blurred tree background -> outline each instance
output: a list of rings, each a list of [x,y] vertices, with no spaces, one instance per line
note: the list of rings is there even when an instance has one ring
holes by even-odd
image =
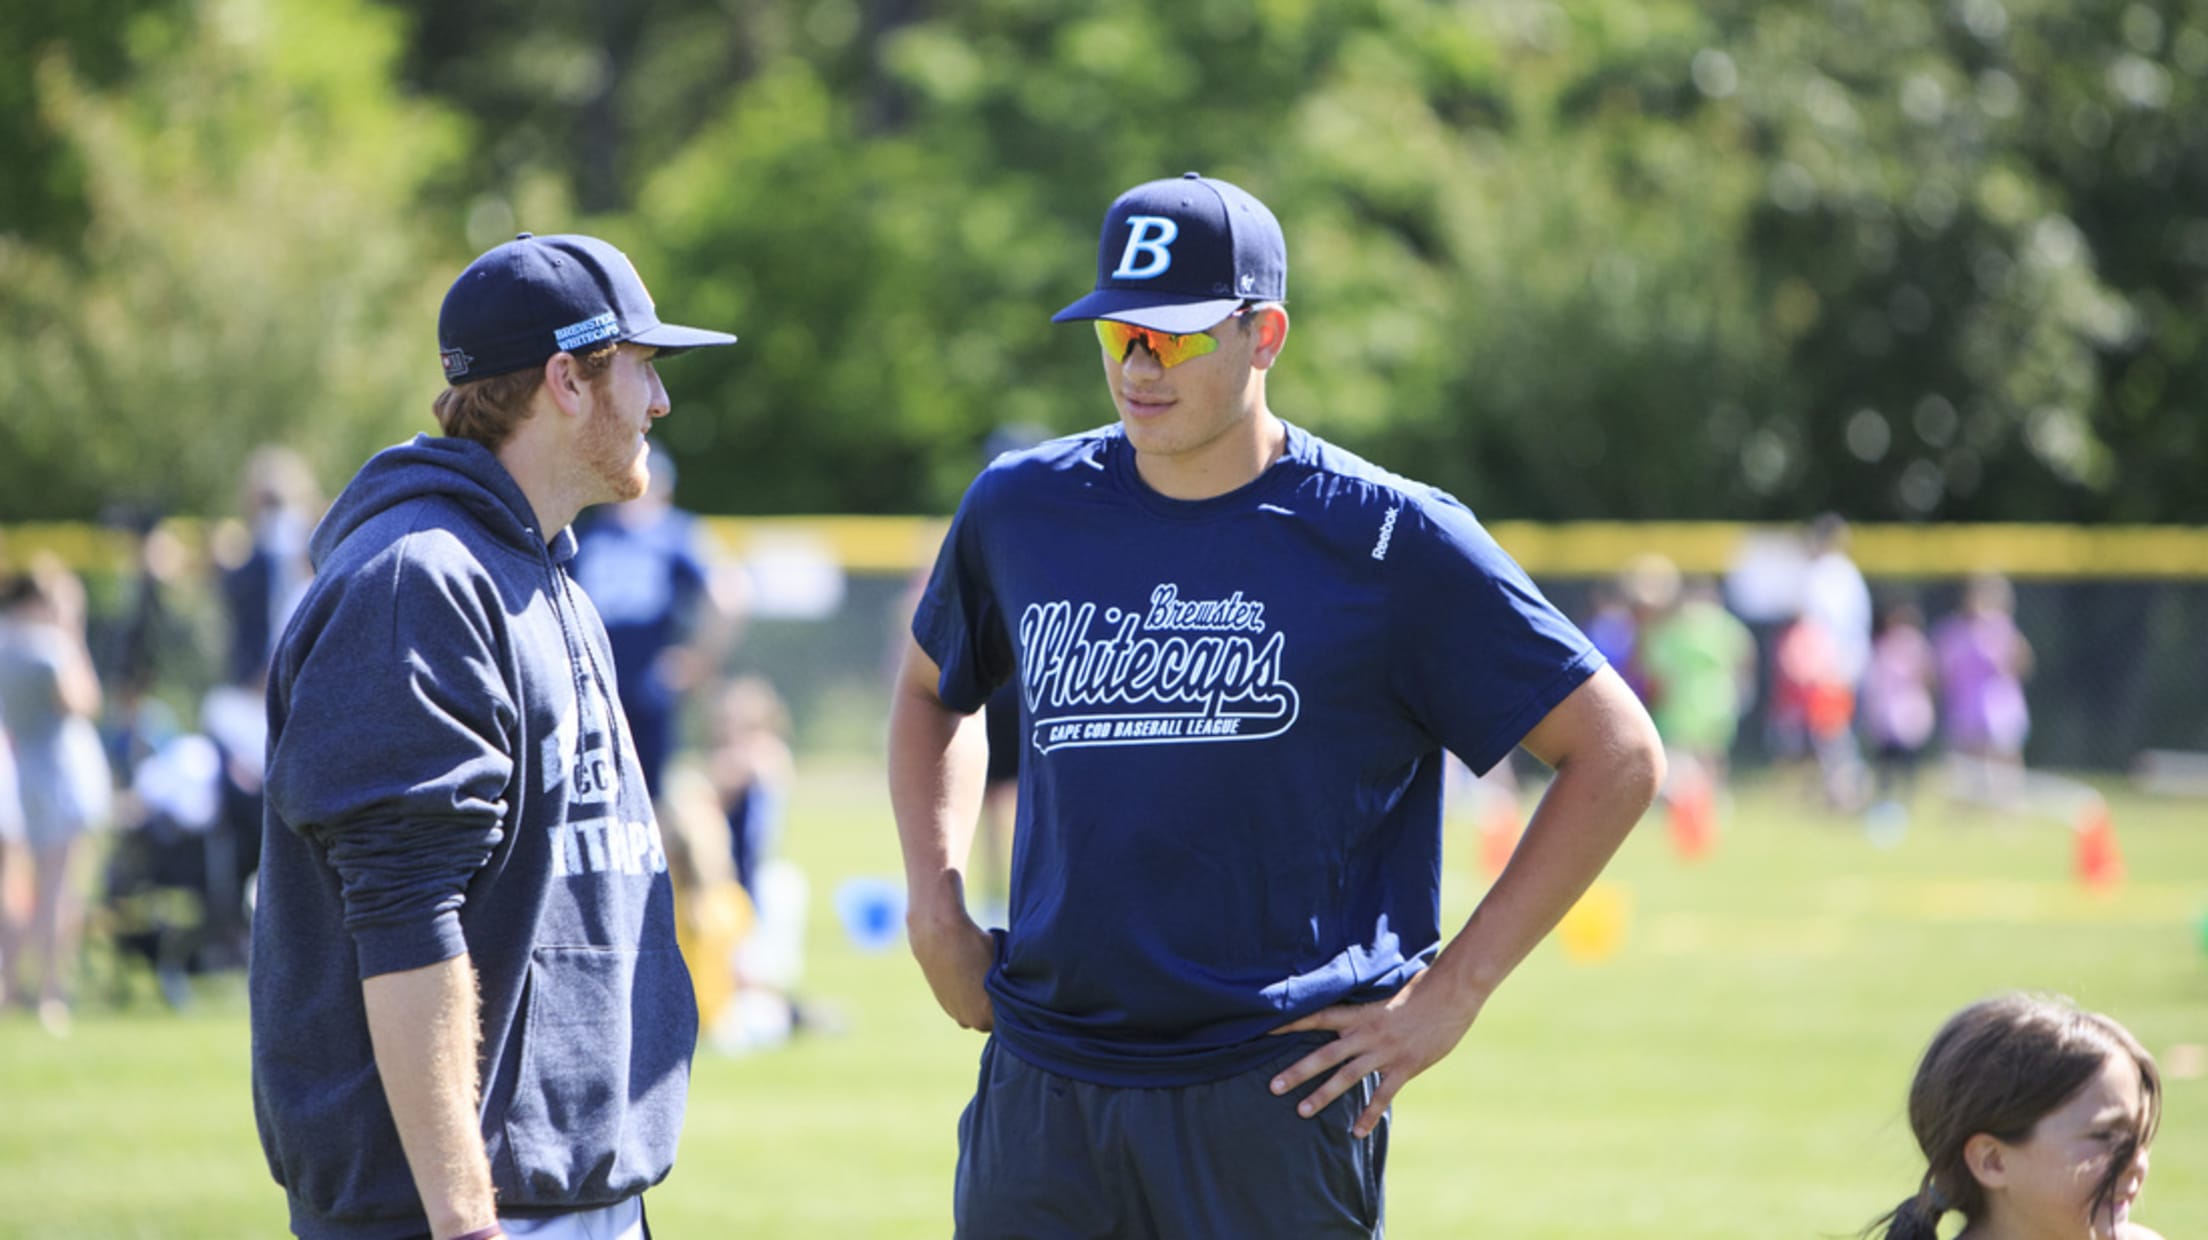
[[[745,339],[670,366],[678,414],[663,426],[692,507],[729,513],[946,511],[973,472],[988,432],[1009,421],[1073,431],[1111,418],[1089,338],[1047,318],[1088,286],[1103,207],[1126,185],[1195,168],[1239,182],[1273,205],[1289,233],[1295,337],[1271,390],[1285,417],[1453,490],[1487,517],[1792,519],[1828,507],[1862,520],[2208,521],[2208,111],[2208,0],[1584,0],[1140,0],[1084,10],[1038,0],[389,0],[93,0],[0,19],[0,520],[89,517],[116,500],[185,513],[226,511],[245,452],[272,439],[306,450],[334,485],[374,446],[430,425],[437,298],[468,257],[518,230],[599,232],[630,251],[669,313]]]

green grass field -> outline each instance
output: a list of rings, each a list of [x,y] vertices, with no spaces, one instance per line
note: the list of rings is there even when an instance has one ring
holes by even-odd
[[[2069,832],[2060,824],[1949,814],[1928,794],[1899,847],[1875,849],[1854,824],[1809,811],[1768,783],[1741,788],[1717,852],[1692,865],[1673,856],[1660,818],[1646,821],[1608,874],[1632,906],[1623,947],[1599,964],[1575,961],[1551,941],[1509,982],[1455,1054],[1412,1084],[1397,1103],[1390,1169],[1390,1234],[1402,1237],[1802,1238],[1849,1235],[1912,1188],[1918,1169],[1902,1106],[1916,1053],[1950,1009],[1995,989],[2018,986],[2062,991],[2122,1018],[2166,1064],[2168,1115],[2139,1217],[2175,1240],[2208,1232],[2208,1093],[2194,1048],[2208,1040],[2208,814],[2195,805],[2111,794],[2130,878],[2116,893],[2090,893],[2071,880]],[[815,760],[794,801],[785,849],[813,878],[808,995],[840,1008],[849,1029],[751,1058],[699,1057],[680,1164],[648,1201],[658,1236],[939,1237],[947,1234],[955,1126],[981,1042],[940,1017],[903,950],[867,955],[849,945],[834,921],[832,891],[845,876],[895,874],[898,856],[877,769]],[[233,1237],[283,1234],[282,1196],[267,1179],[249,1113],[243,993],[234,978],[210,980],[193,1012],[173,1016],[141,985],[129,1006],[87,1004],[70,1039],[56,1042],[20,1016],[0,1024],[0,1237]],[[1469,824],[1452,824],[1445,915],[1459,921],[1482,889]]]

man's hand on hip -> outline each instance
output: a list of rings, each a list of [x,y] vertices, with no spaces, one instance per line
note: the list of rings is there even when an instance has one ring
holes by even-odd
[[[923,911],[917,907],[908,918],[908,935],[912,951],[939,1005],[963,1027],[988,1032],[994,1025],[993,1005],[983,985],[996,959],[995,937],[977,924],[960,904]]]
[[[1307,1119],[1317,1114],[1370,1073],[1380,1074],[1375,1096],[1352,1126],[1356,1137],[1367,1136],[1376,1128],[1403,1085],[1454,1050],[1477,1016],[1481,1002],[1468,1009],[1439,985],[1428,986],[1430,971],[1414,978],[1386,1000],[1365,1004],[1338,1004],[1272,1030],[1276,1034],[1321,1030],[1335,1032],[1335,1039],[1318,1047],[1275,1077],[1270,1086],[1275,1095],[1285,1095],[1312,1078],[1331,1073],[1299,1104],[1298,1113]]]

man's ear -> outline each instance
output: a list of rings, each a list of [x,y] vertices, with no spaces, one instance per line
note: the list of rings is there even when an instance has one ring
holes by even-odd
[[[1963,1151],[1963,1158],[1970,1172],[1982,1187],[1990,1190],[2006,1187],[2005,1144],[1989,1134],[1980,1133],[1972,1136],[1966,1141]]]
[[[572,353],[563,351],[553,354],[543,365],[543,391],[551,398],[562,413],[578,415],[585,410],[585,394],[589,381],[584,375],[577,358]]]
[[[1273,304],[1251,311],[1252,329],[1256,334],[1256,344],[1252,354],[1252,366],[1260,370],[1269,369],[1277,359],[1284,345],[1290,326],[1288,313],[1283,306]]]

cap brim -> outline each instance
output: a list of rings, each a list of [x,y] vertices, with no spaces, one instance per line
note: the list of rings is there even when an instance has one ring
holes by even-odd
[[[627,338],[627,342],[656,348],[661,356],[668,356],[694,348],[734,344],[738,339],[734,334],[669,324],[660,324]]]
[[[1156,293],[1116,289],[1098,289],[1053,315],[1053,322],[1109,319],[1172,334],[1185,334],[1207,330],[1223,321],[1244,303],[1239,297],[1198,301],[1161,301]]]

